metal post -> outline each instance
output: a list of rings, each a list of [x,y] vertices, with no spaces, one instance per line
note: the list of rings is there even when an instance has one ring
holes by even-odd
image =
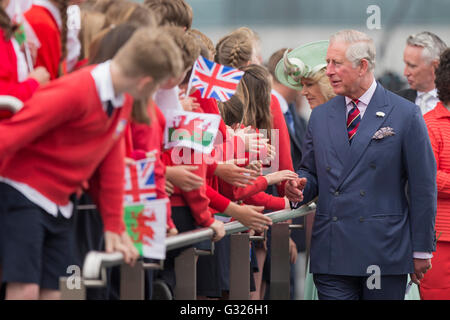
[[[71,286],[69,289],[68,277],[60,277],[60,282],[61,300],[86,300],[86,288],[82,279],[79,279],[76,284],[73,288]]]
[[[141,261],[139,261],[132,267],[127,264],[121,264],[120,283],[120,300],[144,300],[145,296],[145,275],[143,266]]]
[[[176,285],[174,291],[174,296],[175,300],[196,300],[196,259],[196,249],[193,247],[191,247],[182,252],[175,260],[175,269]]]
[[[272,226],[271,245],[271,273],[270,292],[271,300],[288,300],[290,297],[290,273],[289,240],[289,223],[279,223]]]
[[[229,300],[249,300],[250,296],[250,258],[249,233],[243,233],[241,234],[232,234],[230,237],[230,289]]]

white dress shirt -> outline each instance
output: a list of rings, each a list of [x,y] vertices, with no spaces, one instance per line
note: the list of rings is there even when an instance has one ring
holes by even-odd
[[[435,108],[436,105],[439,101],[437,94],[437,90],[436,88],[428,92],[426,92],[417,91],[417,96],[415,102],[415,104],[419,106],[421,108],[422,114],[423,115]],[[426,104],[422,104],[423,97],[426,93],[429,95],[426,100]]]
[[[369,103],[370,103],[377,86],[375,79],[373,79],[373,81],[371,85],[367,91],[358,99],[359,101],[357,106],[360,112],[360,115],[361,119],[362,119]],[[352,99],[346,96],[345,98],[347,109],[346,117],[348,117],[348,115],[349,111],[353,108]]]
[[[66,205],[58,205],[40,193],[40,192],[26,184],[3,177],[0,176],[0,181],[9,185],[21,193],[29,200],[56,218],[59,210],[64,217],[68,219],[72,216],[73,210],[73,203],[69,201]],[[116,96],[113,88],[110,70],[110,61],[100,64],[91,71],[91,74],[94,79],[99,97],[103,104],[105,111],[106,109],[106,104],[109,99],[112,103],[113,107],[117,108],[122,106],[125,98],[124,95]]]

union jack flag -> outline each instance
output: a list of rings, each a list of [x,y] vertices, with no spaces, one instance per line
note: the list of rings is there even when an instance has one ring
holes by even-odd
[[[124,202],[127,203],[142,203],[156,198],[156,189],[154,172],[155,164],[155,158],[147,158],[142,160],[136,161],[136,164],[126,166],[125,171],[125,179]]]
[[[218,64],[208,60],[201,56],[195,62],[189,84],[189,88],[194,87],[201,91],[201,98],[214,98],[223,102],[231,98],[234,94],[241,78],[243,76],[244,72],[234,68]]]

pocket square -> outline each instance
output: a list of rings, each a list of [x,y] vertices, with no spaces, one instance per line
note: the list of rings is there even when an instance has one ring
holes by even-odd
[[[389,127],[385,127],[381,128],[377,131],[375,133],[371,139],[380,140],[386,137],[395,135],[393,128]]]

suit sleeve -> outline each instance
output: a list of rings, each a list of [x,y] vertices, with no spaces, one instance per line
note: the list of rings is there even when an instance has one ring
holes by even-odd
[[[410,205],[409,211],[411,227],[411,233],[413,248],[413,252],[430,252],[435,251],[435,220],[437,201],[436,172],[436,163],[425,123],[419,107],[415,106],[414,112],[410,118],[409,125],[404,136],[402,145],[403,151],[403,160],[405,165],[408,178],[408,186]]]
[[[298,207],[313,200],[317,196],[318,192],[317,174],[314,149],[313,134],[312,130],[314,119],[314,113],[312,113],[307,129],[305,137],[303,146],[304,148],[300,168],[297,172],[298,175],[307,179],[307,183],[303,192],[304,200],[293,207],[294,208]]]

